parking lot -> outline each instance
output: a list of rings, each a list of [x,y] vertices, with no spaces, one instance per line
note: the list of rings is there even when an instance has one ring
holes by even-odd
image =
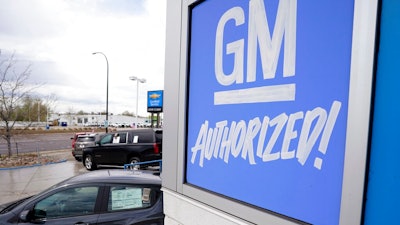
[[[0,204],[15,200],[38,193],[65,179],[75,175],[88,172],[83,166],[82,163],[77,161],[72,157],[70,148],[67,150],[62,150],[54,151],[54,154],[61,154],[66,159],[60,162],[47,165],[20,168],[4,169],[0,170]]]

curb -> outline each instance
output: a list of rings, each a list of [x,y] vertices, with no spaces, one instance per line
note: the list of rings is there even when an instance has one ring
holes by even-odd
[[[49,162],[44,164],[38,163],[40,164],[35,164],[27,166],[22,166],[12,167],[4,168],[0,168],[0,171],[5,170],[12,170],[19,169],[28,168],[42,166],[54,164],[62,163],[67,161],[67,159],[63,159],[55,162]]]

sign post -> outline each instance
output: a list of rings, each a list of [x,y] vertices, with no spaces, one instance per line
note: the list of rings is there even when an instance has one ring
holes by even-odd
[[[156,114],[156,127],[160,127],[160,120],[159,116],[162,111],[163,113],[163,91],[161,90],[158,90],[154,91],[148,91],[148,100],[147,111],[151,113],[151,127],[153,127],[154,121],[154,114]]]

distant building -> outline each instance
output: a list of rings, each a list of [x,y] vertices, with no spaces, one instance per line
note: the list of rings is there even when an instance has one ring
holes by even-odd
[[[76,126],[104,126],[105,121],[107,117],[104,115],[88,114],[83,115],[71,114],[58,113],[54,113],[49,115],[49,122],[55,125]],[[129,126],[134,128],[136,117],[132,116],[118,115],[109,115],[108,119],[109,121],[109,126],[119,126],[123,125],[125,127]],[[144,125],[151,126],[151,119],[148,117],[142,117],[138,116],[138,125]]]

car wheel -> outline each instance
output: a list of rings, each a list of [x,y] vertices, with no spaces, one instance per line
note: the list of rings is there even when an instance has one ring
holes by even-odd
[[[139,163],[140,161],[140,159],[136,157],[132,157],[129,161],[129,164]],[[138,170],[140,169],[140,165],[135,165],[133,166],[129,166],[128,169],[133,170]]]
[[[94,170],[96,169],[96,165],[93,161],[93,159],[92,155],[86,155],[84,159],[84,165],[87,170]]]

